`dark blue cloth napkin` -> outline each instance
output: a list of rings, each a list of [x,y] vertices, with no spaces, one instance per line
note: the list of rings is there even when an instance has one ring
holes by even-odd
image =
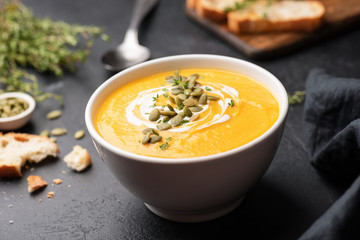
[[[360,124],[360,79],[343,78],[330,76],[323,69],[314,69],[310,73],[307,79],[306,86],[306,97],[304,109],[304,135],[309,151],[312,164],[319,169],[339,178],[339,180],[352,180],[356,179],[348,190],[335,202],[333,206],[308,229],[300,238],[302,240],[329,240],[360,239]]]

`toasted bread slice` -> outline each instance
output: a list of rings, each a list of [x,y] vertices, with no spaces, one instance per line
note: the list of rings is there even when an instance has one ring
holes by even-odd
[[[275,1],[270,4],[265,0],[260,0],[243,9],[231,12],[228,15],[228,27],[230,31],[238,34],[243,33],[253,33],[281,31],[296,31],[311,32],[320,27],[325,13],[325,9],[322,3],[318,1],[295,1],[291,0]]]
[[[226,22],[228,13],[225,10],[226,8],[234,6],[236,2],[242,2],[242,0],[191,0],[195,3],[191,4],[196,8],[196,13],[200,16],[207,19],[218,22]]]
[[[38,163],[44,159],[48,156],[56,157],[59,152],[59,149],[56,143],[53,142],[47,137],[29,134],[19,133],[8,133],[4,135],[0,134],[0,177],[18,177],[22,176],[21,172],[21,168],[26,162],[26,161]]]

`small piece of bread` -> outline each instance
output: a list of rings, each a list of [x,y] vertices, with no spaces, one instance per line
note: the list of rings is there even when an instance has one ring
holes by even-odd
[[[233,7],[234,6],[236,2],[242,2],[238,0],[192,0],[192,2],[188,3],[187,2],[187,6],[193,6],[195,9],[197,14],[202,17],[213,21],[220,22],[225,22],[227,19],[227,12],[225,12],[225,9],[229,7]]]
[[[91,165],[91,157],[87,150],[78,145],[76,145],[72,148],[74,149],[64,157],[64,162],[66,162],[68,167],[79,172],[82,171],[90,165]]]
[[[59,184],[60,184],[64,181],[58,178],[55,179],[53,179],[53,183],[58,185]]]
[[[45,181],[39,176],[35,175],[31,175],[27,178],[28,184],[28,192],[32,193],[33,192],[48,185],[46,181]]]
[[[48,192],[47,197],[49,198],[53,198],[55,194],[53,191],[49,191],[51,192]]]
[[[59,152],[59,149],[56,143],[52,142],[48,137],[22,133],[8,133],[4,135],[0,132],[0,177],[22,177],[21,168],[27,161],[31,162],[38,163],[44,159],[48,156],[56,157]]]
[[[228,15],[228,27],[230,31],[238,34],[243,33],[277,32],[282,31],[296,31],[311,32],[320,27],[325,13],[325,8],[321,2],[317,1],[296,1],[292,0],[274,1],[270,4],[265,0],[259,0],[245,8],[240,10],[230,12]]]

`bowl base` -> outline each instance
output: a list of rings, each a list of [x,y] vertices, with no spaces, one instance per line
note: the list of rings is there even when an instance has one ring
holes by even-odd
[[[187,212],[181,211],[174,211],[163,209],[149,205],[149,204],[145,203],[145,206],[152,212],[162,218],[173,221],[178,222],[189,222],[187,223],[196,222],[202,222],[212,220],[223,216],[227,214],[239,206],[242,202],[245,196],[241,196],[240,198],[232,202],[217,208],[210,209],[199,211],[191,211]]]

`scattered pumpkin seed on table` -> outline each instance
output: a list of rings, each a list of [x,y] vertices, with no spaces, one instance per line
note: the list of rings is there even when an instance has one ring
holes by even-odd
[[[51,130],[51,135],[58,136],[65,135],[67,133],[67,129],[63,128],[56,128]]]
[[[54,111],[50,111],[47,115],[47,119],[52,120],[60,117],[62,114],[61,110],[52,110]]]
[[[84,137],[85,133],[85,131],[83,130],[79,130],[77,131],[76,131],[74,135],[75,139],[80,139]]]
[[[49,130],[45,129],[46,130],[41,131],[39,135],[42,136],[44,136],[49,137],[50,135],[50,134]]]

